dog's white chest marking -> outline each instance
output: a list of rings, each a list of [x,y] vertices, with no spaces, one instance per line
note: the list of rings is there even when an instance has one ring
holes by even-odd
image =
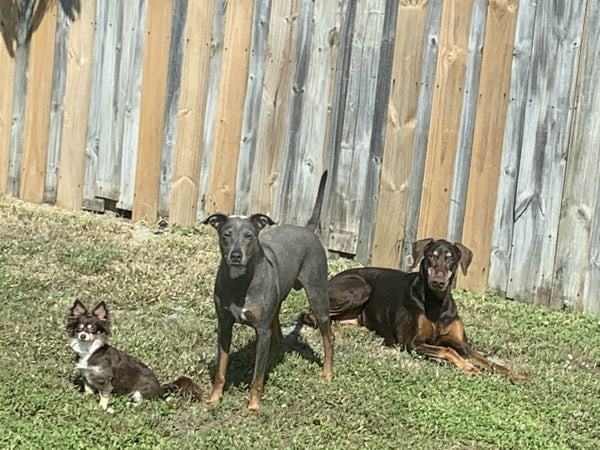
[[[82,341],[78,339],[74,338],[71,342],[71,347],[80,357],[76,367],[80,369],[89,369],[88,364],[89,357],[97,350],[102,346],[102,343],[98,341],[88,342],[90,341]]]
[[[227,308],[232,314],[236,320],[237,321],[239,322],[247,320],[246,316],[245,315],[247,311],[246,309],[235,304],[230,304]]]

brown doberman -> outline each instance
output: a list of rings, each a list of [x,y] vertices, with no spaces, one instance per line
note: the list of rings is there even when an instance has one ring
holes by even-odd
[[[490,360],[472,348],[467,339],[462,321],[458,315],[456,305],[451,293],[452,284],[459,265],[465,275],[472,259],[472,252],[465,246],[459,243],[453,244],[445,240],[422,239],[413,244],[413,267],[420,263],[420,271],[408,273],[392,269],[370,267],[349,269],[334,276],[328,283],[328,293],[330,300],[330,319],[363,326],[384,338],[385,345],[396,345],[429,357],[444,359],[456,365],[464,373],[481,374],[480,368],[490,366],[497,372],[513,380],[528,381],[526,377],[512,372],[505,367]],[[313,316],[311,312],[302,315],[302,322],[313,325]],[[471,357],[479,368],[466,361],[467,357]]]

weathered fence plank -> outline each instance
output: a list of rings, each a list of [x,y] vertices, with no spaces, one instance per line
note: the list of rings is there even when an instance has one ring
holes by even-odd
[[[494,217],[488,286],[500,295],[504,295],[508,287],[515,217],[514,212],[518,170],[520,164],[527,99],[533,36],[535,22],[536,0],[521,0],[519,3],[514,41],[513,59],[511,71],[511,85],[504,133],[500,175],[497,190],[497,196]]]
[[[171,190],[170,222],[186,225],[191,225],[195,223],[197,216],[198,182],[203,144],[202,140],[206,107],[211,41],[214,2],[210,1],[201,5],[197,2],[189,2],[185,28],[184,49],[184,57],[182,65],[182,76],[180,92],[176,142],[173,167],[173,182]]]
[[[401,245],[402,249],[400,265],[401,270],[407,270],[412,264],[412,245],[417,238],[420,210],[429,136],[431,123],[431,111],[432,105],[440,36],[443,0],[430,0],[428,4],[428,8],[423,55],[423,61],[416,119],[414,143],[412,151],[412,162],[410,168],[410,183],[407,201],[404,228],[404,239]]]
[[[57,17],[55,45],[52,78],[50,118],[49,121],[49,133],[45,177],[45,184],[43,192],[43,201],[47,203],[55,203],[57,196],[59,170],[60,166],[61,148],[62,145],[61,140],[63,124],[63,105],[66,86],[67,50],[69,31],[69,17],[65,9],[59,7],[57,11]]]
[[[596,229],[600,220],[600,150],[600,79],[597,71],[600,66],[600,4],[596,2],[589,2],[583,40],[576,108],[568,156],[566,179],[562,200],[553,281],[553,290],[550,304],[553,308],[584,309],[591,312],[600,312],[599,288],[597,275],[600,267],[597,253],[600,248],[599,235]],[[595,276],[596,282],[590,286],[590,282]]]
[[[469,269],[470,276],[460,278],[459,287],[482,293],[487,287],[494,220],[494,208],[489,206],[496,204],[497,190],[500,168],[510,80],[513,42],[515,32],[518,4],[517,0],[497,0],[489,3],[485,37],[483,48],[481,76],[479,86],[479,98],[475,125],[469,174],[462,240],[473,252],[473,260]]]
[[[256,146],[260,150],[255,154],[254,167],[251,175],[252,179],[252,187],[247,211],[239,210],[240,213],[262,212],[276,217],[277,195],[279,185],[281,160],[286,132],[286,122],[291,86],[293,62],[295,58],[295,40],[297,36],[297,27],[299,12],[299,0],[277,0],[272,5],[266,65],[263,84],[260,115],[258,119],[257,142]]]
[[[198,186],[198,205],[197,210],[198,220],[201,220],[208,215],[207,204],[208,199],[209,183],[211,174],[217,104],[219,97],[219,87],[221,79],[221,68],[223,56],[223,48],[225,36],[225,26],[228,0],[213,0],[214,4],[214,10],[212,26],[211,48],[208,77],[208,87],[205,116],[202,155],[200,167],[200,178]]]
[[[31,42],[30,38],[35,28],[33,23],[35,2],[31,0],[24,0],[16,4],[18,21],[16,25],[16,37],[17,43],[16,47],[15,60],[11,130],[9,157],[9,163],[6,192],[13,196],[18,197],[20,193],[22,164],[24,147],[24,136],[28,83],[28,73],[30,46]]]
[[[270,26],[271,0],[256,0],[254,7],[254,22],[252,30],[251,50],[248,73],[248,81],[243,111],[242,128],[236,179],[234,212],[238,213],[247,212],[249,207],[252,182],[252,174],[254,166],[257,145],[259,121],[267,55],[269,30]]]
[[[532,64],[528,89],[529,101],[525,116],[525,125],[517,188],[511,269],[507,294],[509,298],[533,300],[535,304],[550,304],[558,225],[565,172],[567,147],[570,130],[571,109],[574,103],[574,91],[585,8],[582,2],[573,0],[562,3],[538,2],[536,14],[536,27],[533,38]]]
[[[163,147],[161,156],[157,214],[162,218],[169,217],[169,206],[171,194],[171,188],[173,177],[173,165],[177,127],[177,112],[181,83],[183,55],[183,42],[187,12],[188,0],[174,0],[171,24],[169,56],[167,67],[168,66],[163,139]]]
[[[16,5],[12,2],[0,2],[0,34],[4,38],[0,45],[0,193],[6,192],[10,149],[13,102],[13,87],[15,80],[15,58],[17,38],[17,31],[18,17]]]
[[[67,59],[65,93],[63,101],[63,115],[59,172],[56,203],[59,207],[74,211],[82,209],[86,140],[91,89],[95,17],[96,19],[96,2],[87,2],[82,5],[78,15],[69,25],[69,38],[67,44]]]
[[[132,220],[146,220],[153,222],[157,216],[163,143],[165,101],[167,94],[167,83],[170,41],[171,22],[173,7],[173,0],[164,0],[160,2],[149,1],[145,31],[146,36],[145,40],[140,112],[137,160],[135,172],[135,183],[132,216]]]
[[[371,263],[376,266],[399,267],[404,232],[404,228],[397,225],[405,222],[414,142],[415,138],[417,108],[419,104],[419,89],[423,59],[423,50],[426,45],[426,23],[429,3],[425,0],[401,1],[398,8],[391,85],[390,90],[378,205],[376,219]]]
[[[452,242],[461,241],[463,229],[469,179],[468,175],[471,163],[476,115],[478,110],[479,86],[481,73],[482,53],[484,46],[484,36],[486,32],[486,18],[488,6],[488,0],[474,0],[470,28],[463,100],[460,122],[460,126],[457,139],[457,146],[448,215],[447,239]],[[493,42],[489,41],[488,46]]]
[[[57,13],[58,4],[51,4],[44,13],[38,28],[31,37],[29,62],[27,96],[23,142],[23,153],[19,197],[24,200],[39,203],[43,202],[44,185],[50,126],[50,117],[52,82],[52,69],[54,57],[54,47],[56,35]]]
[[[228,2],[226,24],[221,70],[221,82],[219,86],[219,96],[216,114],[212,160],[207,203],[205,207],[209,213],[217,210],[227,213],[233,212],[236,181],[236,169],[238,162],[245,93],[247,88],[254,6],[254,0],[241,2]]]
[[[119,85],[118,97],[113,100],[117,103],[117,121],[122,126],[116,129],[118,138],[117,145],[121,145],[121,161],[119,177],[119,185],[120,195],[116,204],[117,208],[129,211],[133,210],[134,191],[136,176],[136,162],[137,158],[139,133],[143,55],[145,36],[145,27],[147,11],[147,0],[126,0],[123,19],[122,55],[118,65],[119,69],[118,79]]]
[[[339,158],[337,162],[339,175],[332,182],[330,194],[333,199],[331,214],[332,228],[329,238],[329,249],[344,253],[355,254],[358,242],[362,207],[365,201],[366,175],[369,163],[369,152],[373,128],[373,119],[377,81],[379,68],[382,33],[385,9],[385,2],[381,0],[367,0],[357,2],[356,9],[361,12],[355,17],[346,105],[342,127]]]
[[[446,236],[453,174],[463,100],[470,26],[474,0],[458,0],[451,2],[444,2],[440,35],[439,53],[437,63],[434,93],[431,116],[431,123],[422,193],[418,232],[418,236],[438,238]]]

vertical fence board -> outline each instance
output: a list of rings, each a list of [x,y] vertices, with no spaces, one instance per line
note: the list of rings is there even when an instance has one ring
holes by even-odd
[[[13,92],[13,101],[9,158],[9,167],[7,177],[7,193],[16,197],[20,195],[22,164],[23,160],[25,123],[28,83],[28,72],[30,48],[31,42],[30,37],[33,32],[33,21],[35,4],[34,0],[24,0],[14,6],[18,11],[18,21],[16,25],[17,45],[15,56],[15,62]]]
[[[214,11],[212,25],[211,50],[210,54],[209,71],[207,75],[208,81],[208,87],[204,127],[202,155],[200,166],[200,177],[198,187],[198,205],[197,210],[198,220],[200,220],[208,214],[208,195],[214,145],[215,125],[217,107],[217,103],[219,99],[219,87],[221,79],[221,67],[222,63],[228,0],[213,0],[214,6]]]
[[[334,197],[333,208],[331,212],[332,222],[332,229],[329,239],[329,249],[343,253],[356,254],[362,207],[364,200],[363,196],[366,186],[366,175],[369,163],[369,152],[373,128],[373,117],[379,66],[379,60],[385,8],[385,2],[377,0],[369,1],[365,0],[357,2],[357,14],[355,18],[346,105],[342,128],[338,166],[338,175],[331,186],[330,196]]]
[[[533,39],[532,63],[528,90],[530,99],[526,112],[521,161],[518,178],[511,269],[507,295],[511,298],[532,300],[537,304],[549,304],[550,300],[559,219],[572,105],[585,7],[581,2],[574,0],[560,4],[549,2],[538,3],[536,14],[536,28]]]
[[[63,115],[59,174],[56,201],[57,206],[69,210],[78,210],[82,208],[86,141],[92,73],[92,65],[96,8],[96,2],[87,2],[82,5],[78,16],[69,25],[69,37],[67,45],[67,59],[65,93],[63,103]]]
[[[148,7],[145,33],[144,56],[142,79],[141,104],[137,159],[135,174],[135,192],[133,204],[132,219],[154,221],[157,216],[162,154],[165,105],[165,100],[167,93],[167,85],[171,22],[173,7],[173,0],[164,0],[160,2],[149,2]]]
[[[473,142],[476,114],[478,110],[479,87],[481,71],[482,53],[484,46],[484,35],[486,31],[486,18],[488,6],[488,0],[474,0],[470,30],[463,102],[458,136],[451,195],[450,196],[447,239],[452,242],[460,241],[462,237],[469,179],[469,171],[473,150]]]
[[[479,99],[474,132],[472,152],[462,242],[468,245],[474,254],[469,277],[460,279],[459,286],[479,293],[486,289],[490,262],[489,257],[492,245],[491,239],[494,223],[494,210],[490,205],[496,205],[497,190],[506,116],[510,86],[511,63],[518,4],[516,0],[497,0],[489,3],[479,91]]]
[[[271,0],[255,0],[254,21],[252,30],[251,53],[249,63],[248,82],[244,104],[239,158],[237,168],[234,212],[243,213],[247,212],[251,200],[250,195],[252,183],[252,174],[254,166],[257,144],[261,102],[267,57],[269,29],[270,25]]]
[[[388,109],[379,195],[372,254],[372,264],[376,266],[399,267],[402,244],[404,237],[404,229],[397,224],[404,224],[410,181],[410,170],[412,162],[412,151],[415,137],[416,121],[423,56],[424,45],[415,46],[414,42],[425,43],[426,22],[428,9],[426,0],[418,1],[401,1],[398,9],[391,84]]]
[[[162,154],[161,155],[158,207],[157,211],[159,216],[168,218],[173,176],[173,165],[175,144],[177,132],[177,112],[181,83],[183,55],[183,42],[187,12],[188,0],[174,0],[171,25],[169,55],[167,64],[168,70],[166,95]]]
[[[206,109],[209,64],[210,60],[212,26],[214,1],[200,5],[193,1],[188,3],[188,8],[185,29],[184,50],[177,130],[177,137],[175,149],[173,169],[173,182],[171,190],[170,222],[186,225],[191,225],[195,223],[197,215],[198,183],[203,145],[202,139]]]
[[[488,286],[503,296],[506,292],[508,287],[514,225],[514,211],[518,170],[520,162],[527,100],[527,91],[530,69],[530,61],[532,50],[533,33],[535,28],[535,14],[537,1],[533,0],[521,0],[519,4],[514,42],[513,59],[511,70],[511,85],[504,132],[500,176],[497,188],[497,197],[494,215],[494,222],[488,281]]]
[[[402,248],[401,252],[400,269],[407,270],[412,263],[412,244],[416,240],[420,214],[420,209],[429,135],[431,123],[431,112],[438,54],[443,4],[443,0],[429,0],[428,7],[423,55],[423,63],[416,118],[414,144],[412,151],[412,160],[410,168],[409,184],[404,227],[404,239],[401,244]]]
[[[0,193],[6,192],[9,161],[9,155],[12,119],[14,78],[15,68],[15,59],[18,19],[16,5],[11,2],[0,2],[0,33],[4,40],[0,42]]]
[[[61,153],[61,140],[63,124],[63,107],[66,84],[67,52],[67,48],[69,32],[69,17],[66,11],[60,6],[57,12],[57,19],[53,68],[48,146],[47,152],[45,178],[45,184],[43,194],[43,201],[49,203],[55,203],[57,196],[59,169]]]
[[[384,145],[387,106],[389,100],[394,44],[394,39],[397,20],[398,0],[386,0],[385,5],[383,26],[382,31],[375,98],[373,110],[373,121],[369,152],[369,163],[367,168],[365,189],[363,195],[363,207],[361,213],[361,219],[359,227],[358,241],[355,259],[364,264],[370,264],[372,257],[372,244],[374,235],[375,221],[377,214]]]
[[[211,171],[209,185],[207,211],[213,212],[217,210],[229,213],[233,212],[238,159],[241,134],[243,105],[247,86],[254,4],[254,0],[241,2],[229,2],[227,8],[227,15],[221,71],[221,80],[216,115]]]
[[[24,133],[23,140],[23,163],[19,196],[23,200],[38,203],[43,202],[44,185],[50,126],[50,115],[52,80],[52,69],[54,57],[54,46],[56,34],[57,16],[57,4],[52,4],[44,14],[38,27],[31,37],[30,57]]]
[[[104,211],[104,200],[96,198],[98,174],[100,143],[102,128],[101,112],[103,99],[108,95],[102,88],[102,81],[106,76],[113,80],[112,73],[104,64],[105,53],[104,49],[106,32],[108,25],[107,0],[98,0],[96,4],[96,22],[93,46],[92,76],[88,120],[88,128],[86,140],[84,181],[82,207],[94,211]]]
[[[466,64],[473,0],[459,0],[451,2],[444,2],[440,35],[440,46],[436,70],[435,89],[432,106],[431,123],[424,178],[418,232],[418,236],[438,238],[446,236],[452,180],[461,115],[466,72]]]
[[[573,129],[568,157],[566,178],[560,217],[551,304],[552,308],[584,309],[591,312],[600,312],[600,302],[597,289],[589,290],[588,276],[600,267],[598,258],[591,255],[599,248],[597,228],[600,217],[599,182],[600,166],[600,81],[598,75],[600,64],[600,8],[598,2],[589,2],[582,49],[577,100],[577,108],[574,114]]]
[[[272,3],[271,22],[269,31],[268,50],[263,86],[260,115],[258,119],[257,144],[258,151],[255,156],[249,205],[247,211],[240,210],[241,213],[261,212],[275,216],[277,195],[280,176],[280,166],[285,136],[287,114],[289,102],[292,69],[295,58],[295,43],[299,11],[298,0],[279,0]]]
[[[312,171],[310,165],[317,166],[313,172],[317,172],[320,161],[316,162],[311,158],[312,150],[303,148],[300,141],[301,137],[304,108],[304,102],[310,100],[306,98],[308,83],[307,78],[311,59],[312,27],[315,10],[314,2],[302,1],[297,25],[298,31],[296,42],[295,58],[286,126],[286,133],[284,141],[279,180],[279,187],[276,214],[277,220],[288,223],[295,223],[289,216],[292,200],[289,195],[290,191],[298,189],[298,196],[306,195],[306,178],[315,178],[310,176]]]
[[[145,27],[147,11],[147,0],[126,0],[124,12],[123,23],[122,51],[118,74],[119,86],[118,97],[114,99],[117,104],[117,121],[120,125],[117,132],[119,139],[116,144],[121,145],[121,158],[119,178],[119,195],[116,207],[120,209],[131,211],[133,207],[139,132],[143,59],[143,54],[145,38]],[[161,88],[157,86],[157,92]]]

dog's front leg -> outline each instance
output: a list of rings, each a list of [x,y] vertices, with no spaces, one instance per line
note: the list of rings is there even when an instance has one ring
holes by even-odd
[[[212,390],[211,394],[208,400],[205,401],[205,404],[210,406],[218,404],[222,396],[225,383],[226,373],[231,343],[233,320],[231,317],[227,316],[223,317],[219,316],[218,321],[218,343],[217,366],[216,372],[213,379]]]
[[[255,366],[254,373],[251,385],[248,409],[252,411],[258,411],[263,390],[264,380],[268,360],[269,350],[271,343],[271,328],[267,327],[261,327],[256,329],[256,333],[257,341],[256,345]]]

